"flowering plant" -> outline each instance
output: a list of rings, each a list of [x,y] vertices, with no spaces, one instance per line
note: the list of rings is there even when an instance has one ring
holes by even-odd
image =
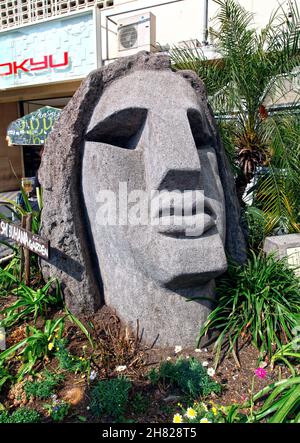
[[[179,403],[178,404],[182,411],[176,413],[173,418],[173,423],[224,423],[228,422],[227,417],[231,407],[227,407],[216,404],[211,401],[207,403],[195,401],[192,406],[185,408]]]

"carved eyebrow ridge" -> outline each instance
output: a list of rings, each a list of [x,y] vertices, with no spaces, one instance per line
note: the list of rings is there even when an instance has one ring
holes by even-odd
[[[87,132],[85,139],[87,141],[110,144],[125,149],[135,149],[138,143],[144,127],[148,112],[146,108],[131,107],[115,112],[96,124],[92,129]]]

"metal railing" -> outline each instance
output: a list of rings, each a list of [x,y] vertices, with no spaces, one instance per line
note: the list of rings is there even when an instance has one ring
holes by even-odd
[[[15,28],[27,24],[34,23],[40,20],[45,20],[51,17],[60,16],[72,12],[86,9],[97,5],[99,9],[114,6],[114,0],[0,0],[0,30]]]

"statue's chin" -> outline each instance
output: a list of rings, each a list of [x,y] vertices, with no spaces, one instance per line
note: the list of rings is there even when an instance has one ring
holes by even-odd
[[[159,234],[153,235],[151,243],[151,248],[134,248],[134,254],[135,260],[140,270],[152,280],[156,281],[160,286],[172,289],[181,288],[190,288],[204,285],[209,281],[214,279],[226,271],[227,267],[227,261],[222,240],[217,232],[209,236],[194,238],[176,238]]]

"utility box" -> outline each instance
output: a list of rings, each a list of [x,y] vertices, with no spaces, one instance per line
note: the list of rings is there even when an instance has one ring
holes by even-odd
[[[289,234],[287,235],[273,236],[265,238],[264,246],[264,250],[266,254],[275,253],[278,258],[287,257],[287,261],[290,266],[295,269],[295,274],[300,277],[300,234]]]

